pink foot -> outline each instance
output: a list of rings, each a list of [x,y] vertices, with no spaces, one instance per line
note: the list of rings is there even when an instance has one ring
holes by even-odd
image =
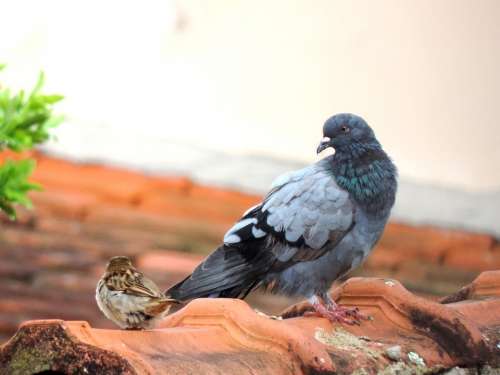
[[[323,317],[327,319],[331,322],[335,322],[352,325],[360,325],[362,320],[369,320],[369,318],[363,314],[360,313],[358,308],[349,308],[337,305],[337,304],[328,305],[326,306],[319,302],[312,305],[315,311],[311,312],[305,312],[303,316],[310,316]]]

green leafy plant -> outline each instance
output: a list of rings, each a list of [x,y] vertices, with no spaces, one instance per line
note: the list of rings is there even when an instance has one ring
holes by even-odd
[[[53,105],[64,98],[59,95],[47,95],[40,93],[44,83],[44,74],[40,73],[37,83],[31,92],[27,94],[23,91],[14,94],[7,88],[3,88],[0,84],[0,152],[8,149],[15,152],[25,151],[49,139],[51,130],[62,121],[62,117],[53,115]],[[0,209],[12,219],[16,217],[14,205],[18,204],[31,208],[31,202],[27,196],[28,191],[41,189],[40,185],[27,181],[35,167],[35,161],[30,159],[17,161],[7,160],[0,168]],[[4,69],[4,65],[0,65],[0,70]]]

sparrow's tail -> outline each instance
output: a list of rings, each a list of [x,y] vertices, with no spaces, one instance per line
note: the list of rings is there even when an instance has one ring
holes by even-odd
[[[206,258],[187,278],[175,285],[165,292],[166,296],[182,301],[190,300],[195,298],[206,297],[245,298],[248,293],[259,285],[263,277],[272,264],[274,260],[271,252],[265,251],[260,251],[260,243],[256,243],[251,247],[246,245],[244,249],[237,247],[232,247],[224,245],[220,247]]]
[[[181,302],[177,300],[167,297],[166,298],[162,298],[157,300],[152,303],[146,308],[145,313],[152,316],[156,316],[160,314],[167,313],[170,309],[172,305],[180,304]]]

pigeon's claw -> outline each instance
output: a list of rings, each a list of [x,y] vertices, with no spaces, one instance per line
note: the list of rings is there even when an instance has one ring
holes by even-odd
[[[360,325],[361,321],[365,320],[369,320],[369,317],[361,313],[357,307],[353,308],[349,308],[335,304],[336,305],[327,305],[327,312],[335,317],[339,317],[343,319],[348,324],[354,325],[352,324]]]
[[[353,308],[349,308],[342,306],[336,304],[332,299],[328,298],[325,303],[315,296],[309,300],[314,311],[308,311],[304,312],[303,316],[313,316],[326,318],[331,322],[352,325],[360,325],[362,320],[368,320],[370,318],[361,313],[357,307]]]
[[[340,306],[336,305],[335,307],[326,306],[320,303],[313,305],[314,311],[305,313],[304,316],[311,316],[322,317],[327,319],[333,323],[338,323],[352,325],[360,325],[360,320],[356,313],[354,309],[350,309]]]

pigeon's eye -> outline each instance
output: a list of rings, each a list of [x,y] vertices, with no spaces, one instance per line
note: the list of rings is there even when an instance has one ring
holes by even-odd
[[[342,126],[341,128],[342,132],[347,133],[348,133],[350,129],[346,126]]]

